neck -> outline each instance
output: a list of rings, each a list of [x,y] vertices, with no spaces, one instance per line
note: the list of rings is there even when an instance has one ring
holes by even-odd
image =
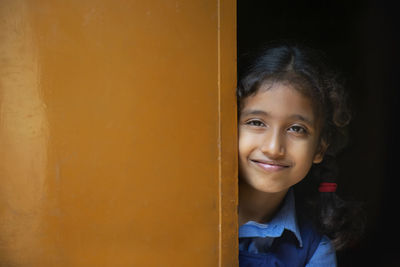
[[[278,210],[288,190],[283,191],[275,193],[269,193],[260,191],[255,189],[249,185],[245,182],[240,181],[239,186],[239,207],[238,211],[239,215],[239,227],[245,223],[250,220],[261,223],[265,223],[271,220],[274,215]]]

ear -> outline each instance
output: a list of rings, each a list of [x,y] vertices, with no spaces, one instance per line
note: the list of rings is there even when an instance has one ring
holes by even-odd
[[[318,147],[314,156],[313,163],[317,164],[321,162],[323,159],[326,151],[329,146],[325,140],[321,139],[320,143],[319,143]]]

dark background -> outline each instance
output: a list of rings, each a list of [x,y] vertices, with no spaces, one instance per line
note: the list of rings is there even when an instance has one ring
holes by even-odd
[[[237,0],[238,36],[238,59],[244,53],[257,47],[261,44],[270,40],[285,39],[297,40],[326,52],[331,62],[346,78],[354,115],[350,128],[350,140],[348,146],[339,156],[340,174],[338,192],[344,199],[358,200],[363,203],[367,219],[367,227],[363,239],[357,244],[345,251],[337,253],[339,266],[400,266],[400,217],[397,199],[400,195],[398,170],[400,162],[396,157],[399,150],[398,125],[399,83],[397,79],[400,60],[398,50],[400,46],[398,28],[400,13],[393,3],[386,1],[303,0],[291,1],[287,0],[273,1]]]

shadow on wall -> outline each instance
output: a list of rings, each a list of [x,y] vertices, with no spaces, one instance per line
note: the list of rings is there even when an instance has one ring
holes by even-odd
[[[301,41],[326,52],[335,67],[342,71],[347,81],[354,113],[353,121],[349,129],[350,142],[338,159],[341,170],[338,193],[347,199],[363,201],[367,217],[367,229],[363,240],[352,248],[338,254],[339,266],[400,266],[400,261],[396,256],[396,252],[400,247],[397,241],[400,237],[396,228],[400,223],[398,218],[393,213],[397,208],[396,190],[399,185],[395,159],[399,144],[395,129],[398,119],[395,105],[399,102],[397,74],[395,70],[399,61],[398,51],[400,34],[395,28],[399,21],[398,17],[394,12],[394,5],[375,0],[369,1],[287,1],[252,1],[238,0],[237,6],[238,16],[238,64],[241,55],[267,41],[279,39],[292,39]]]

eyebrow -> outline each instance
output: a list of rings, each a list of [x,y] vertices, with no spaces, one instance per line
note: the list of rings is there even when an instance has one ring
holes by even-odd
[[[268,113],[262,110],[255,110],[249,109],[251,110],[246,110],[240,113],[242,114],[239,115],[243,116],[256,115],[262,115],[267,116],[268,114]]]
[[[261,110],[249,109],[251,110],[246,110],[241,113],[240,116],[258,115],[265,116],[269,116],[269,113],[265,111]],[[291,119],[298,120],[302,121],[311,125],[314,125],[313,120],[303,115],[299,114],[294,114],[289,117]]]
[[[289,117],[292,119],[300,120],[311,125],[313,125],[313,121],[309,118],[299,114],[295,114]]]

